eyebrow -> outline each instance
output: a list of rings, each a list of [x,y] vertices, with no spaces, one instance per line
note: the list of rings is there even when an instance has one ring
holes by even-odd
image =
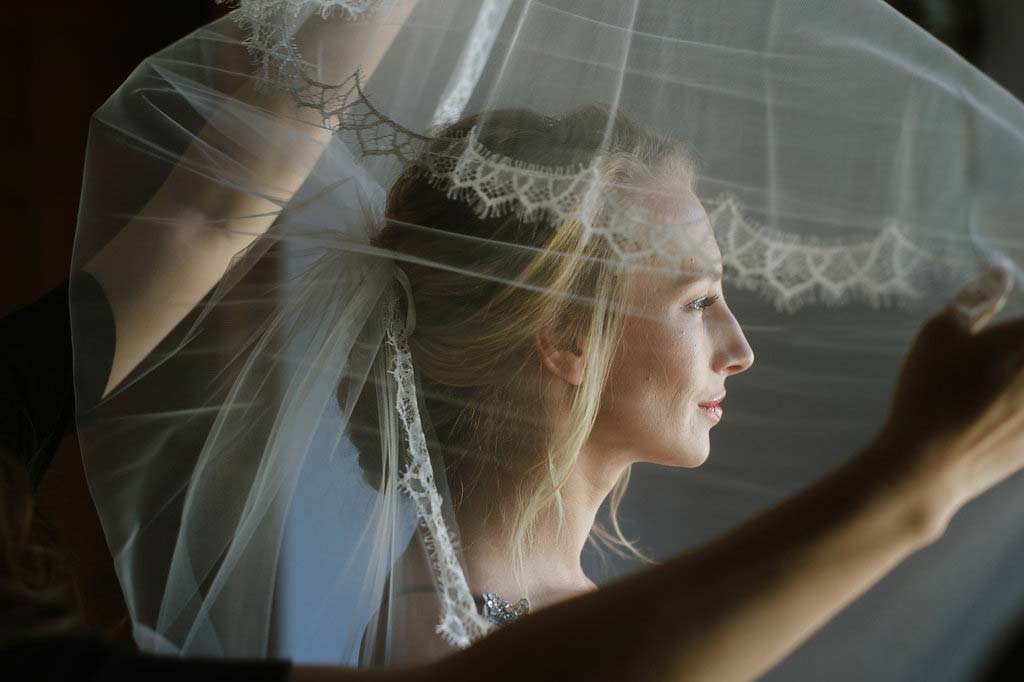
[[[713,282],[717,282],[721,280],[723,276],[723,266],[720,264],[712,268],[705,268],[698,272],[688,273],[675,279],[674,284],[674,288],[680,288],[691,285],[697,281],[705,279],[709,279]]]

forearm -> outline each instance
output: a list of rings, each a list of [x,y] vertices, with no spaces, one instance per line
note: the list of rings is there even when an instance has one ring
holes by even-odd
[[[233,257],[249,246],[272,226],[282,207],[302,185],[332,137],[318,110],[297,107],[291,94],[250,79],[224,99],[227,104],[212,114],[169,176],[147,205],[84,266],[105,290],[115,319],[116,341],[112,370],[104,395],[120,383],[214,287],[226,271]],[[405,0],[368,22],[313,18],[295,36],[299,47],[317,48],[322,65],[331,64],[331,73],[313,74],[321,78],[342,80],[359,68],[367,79],[376,68],[417,0]],[[274,131],[272,143],[261,144],[250,139],[233,139],[223,132],[248,130],[249,120],[239,122],[239,117],[267,121]],[[230,159],[231,177],[210,177],[210,158]]]
[[[755,678],[769,670],[909,555],[935,538],[937,525],[922,491],[906,484],[880,481],[877,469],[862,457],[823,481],[709,545],[660,568],[662,585],[637,585],[638,599],[662,593],[665,597],[659,614],[664,623],[649,629],[652,640],[661,632],[659,657],[672,679],[743,680]],[[667,623],[682,617],[683,646],[679,646]],[[902,453],[892,452],[881,455],[899,457]]]
[[[866,454],[819,484],[777,506],[719,540],[597,592],[545,610],[499,632],[449,661],[454,679],[468,679],[474,670],[507,670],[509,679],[749,680],[763,674],[908,555],[935,537],[937,526],[922,493],[912,486],[879,481],[870,460],[874,456],[901,456],[899,452]]]

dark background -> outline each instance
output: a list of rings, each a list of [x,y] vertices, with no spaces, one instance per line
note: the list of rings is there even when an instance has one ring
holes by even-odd
[[[5,73],[2,107],[5,161],[2,167],[3,209],[0,242],[0,314],[4,314],[42,295],[68,277],[90,115],[104,102],[142,59],[227,10],[212,0],[166,0],[159,2],[108,0],[104,2],[19,2],[6,10],[8,30],[3,41]],[[54,521],[78,566],[88,618],[96,628],[118,637],[129,637],[119,591],[83,479],[76,441],[67,438],[39,492],[42,511]],[[892,0],[891,4],[981,68],[1015,94],[1024,99],[1024,3],[1019,0]]]
[[[15,2],[5,8],[7,30],[2,41],[5,86],[2,90],[2,128],[5,132],[0,239],[0,316],[32,300],[68,278],[73,244],[89,122],[91,116],[144,58],[228,10],[212,0],[193,0],[73,2]],[[86,487],[76,439],[66,438],[36,495],[42,512],[56,527],[73,561],[88,622],[95,629],[119,639],[130,639],[130,629],[112,564]]]

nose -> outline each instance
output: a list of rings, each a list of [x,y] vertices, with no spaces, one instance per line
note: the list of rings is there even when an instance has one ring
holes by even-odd
[[[717,348],[714,357],[714,372],[728,376],[740,373],[751,367],[754,361],[754,354],[736,318],[728,308],[723,305],[722,309],[725,314],[718,327],[715,340]]]

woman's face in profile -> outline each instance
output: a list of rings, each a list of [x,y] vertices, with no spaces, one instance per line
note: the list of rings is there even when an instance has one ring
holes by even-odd
[[[688,188],[674,193],[670,208],[674,222],[680,225],[673,239],[672,257],[660,256],[656,263],[625,276],[634,277],[622,338],[602,398],[602,406],[590,440],[627,455],[631,461],[645,461],[674,466],[696,467],[706,461],[710,448],[709,432],[723,416],[723,406],[716,404],[725,394],[725,378],[748,369],[754,361],[753,353],[721,292],[722,257],[704,207]]]

